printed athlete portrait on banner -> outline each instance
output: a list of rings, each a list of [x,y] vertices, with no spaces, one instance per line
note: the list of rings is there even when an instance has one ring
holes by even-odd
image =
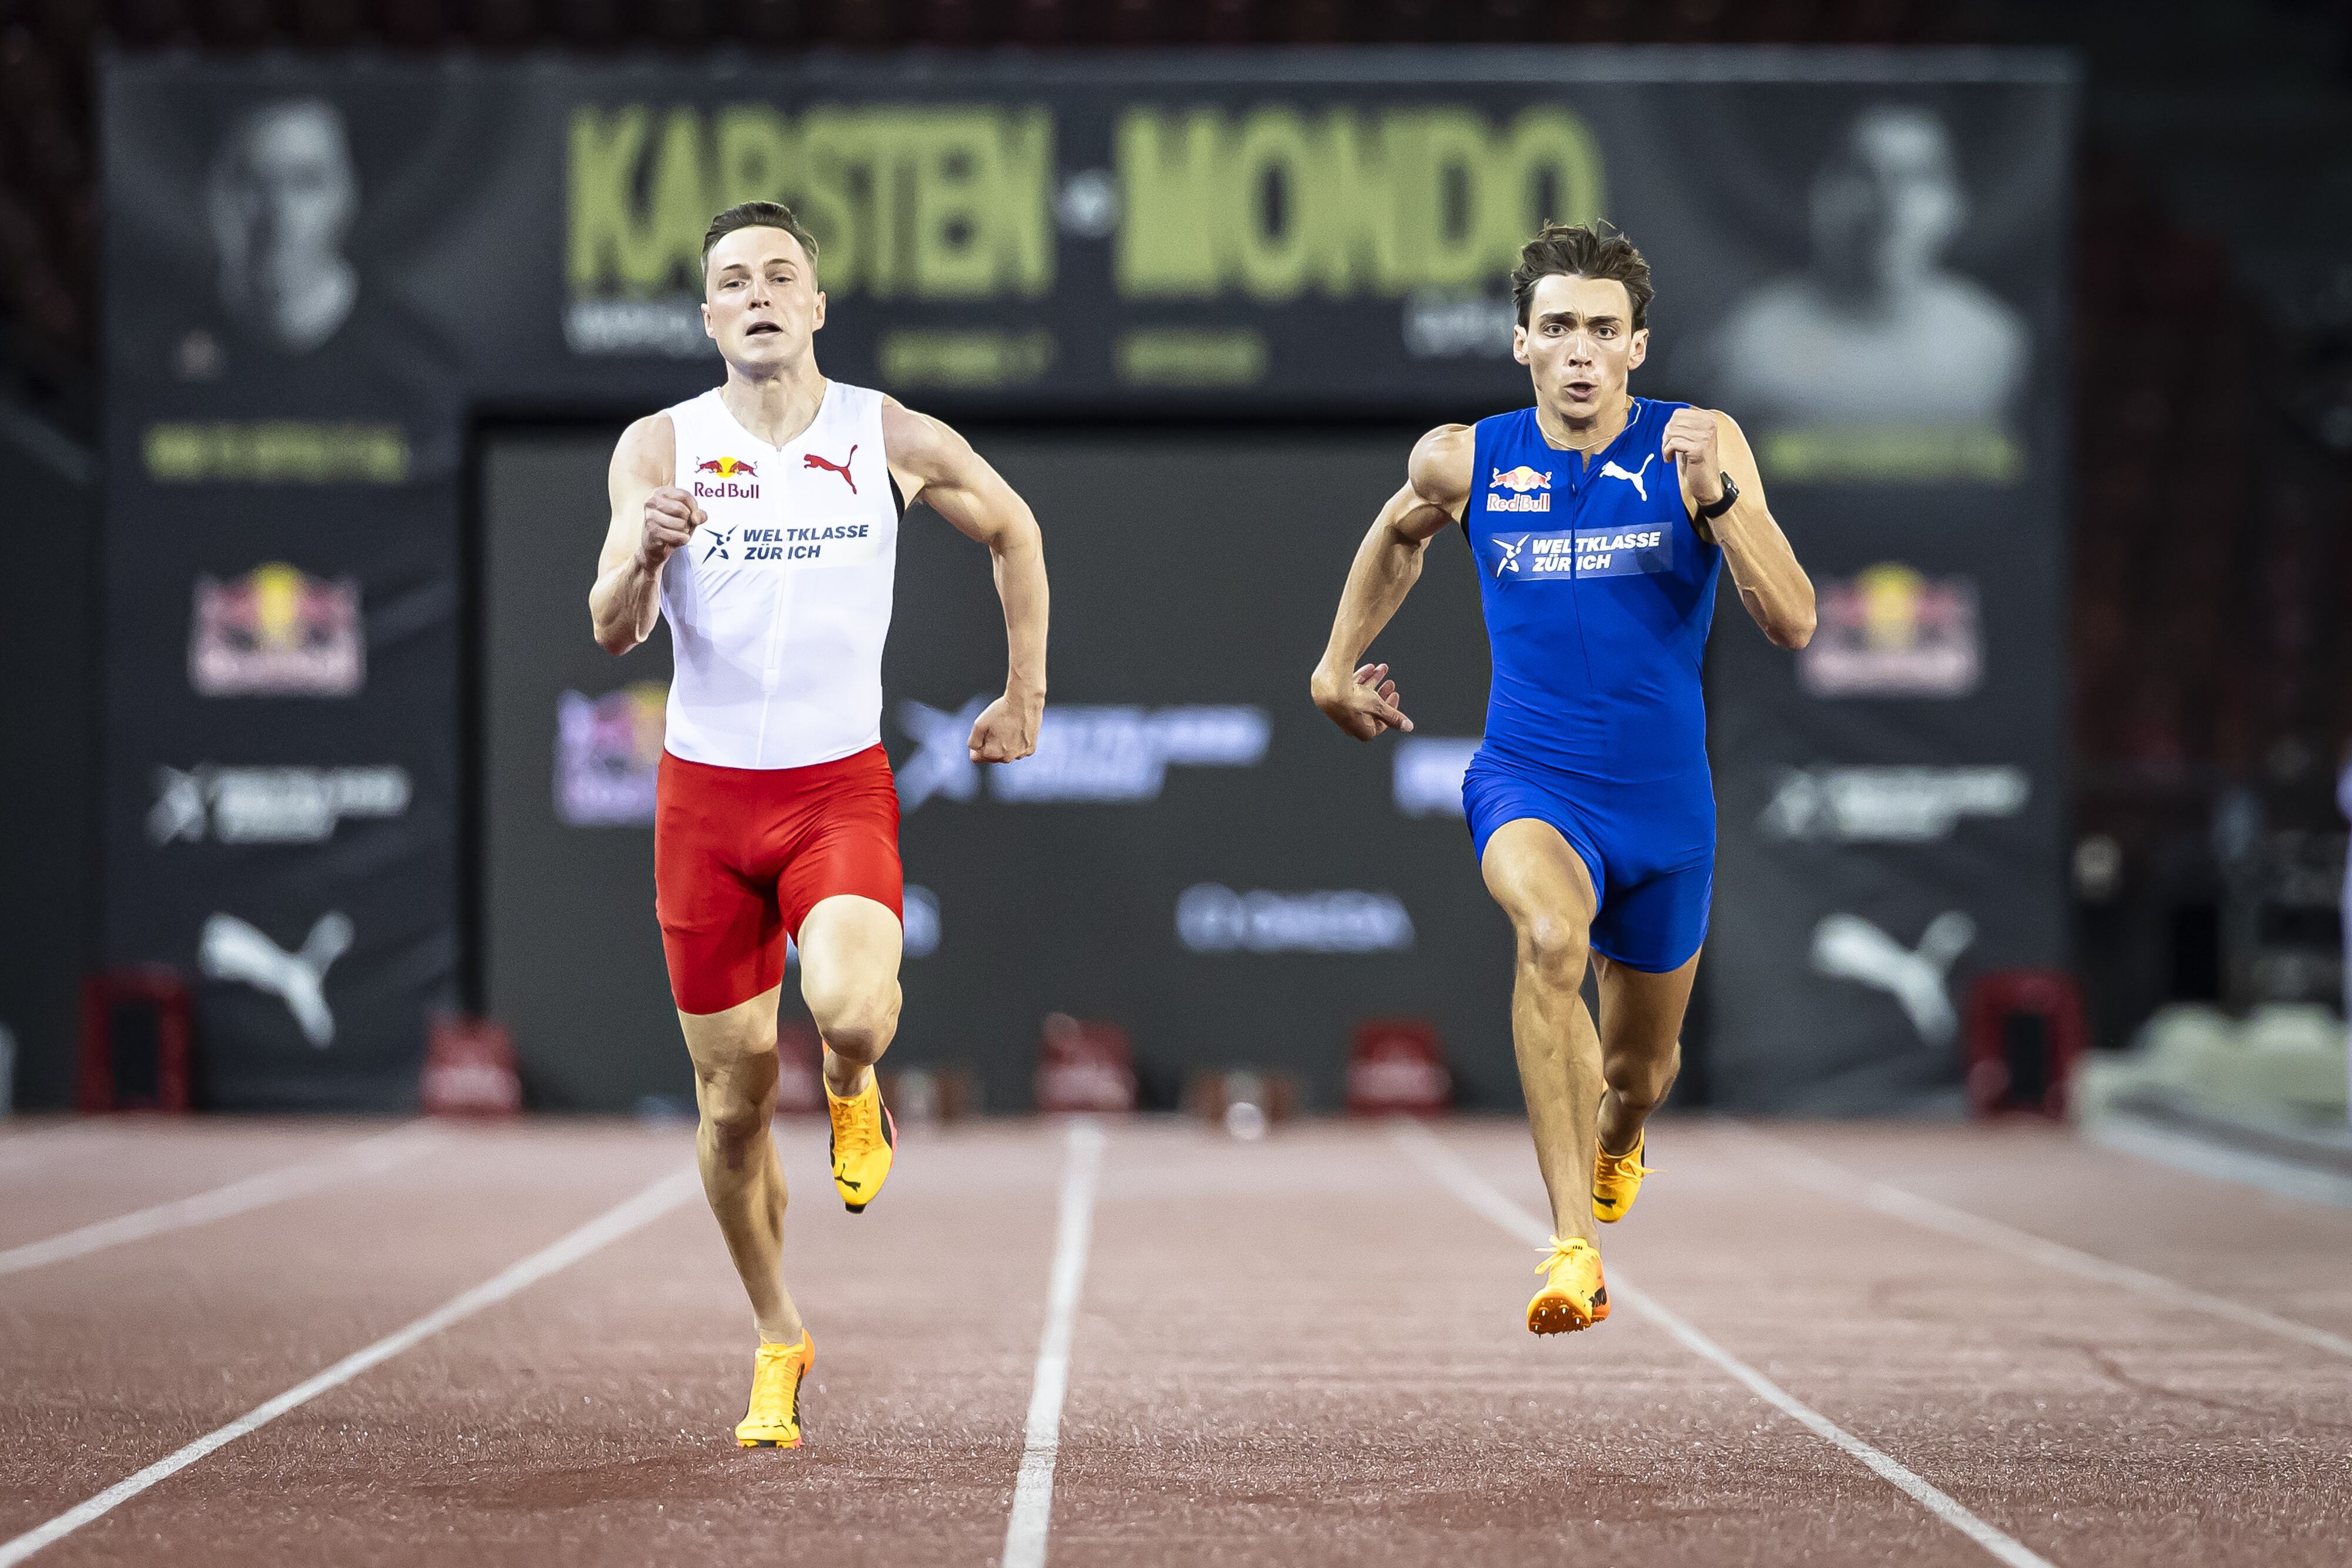
[[[1938,477],[1972,466],[1980,477],[2004,477],[2015,469],[2013,426],[2032,346],[2022,315],[1990,288],[1951,267],[1947,255],[1969,218],[1951,129],[1934,110],[1882,101],[1857,114],[1813,178],[1808,199],[1811,264],[1806,271],[1774,279],[1744,296],[1693,357],[1694,373],[1708,395],[1744,411],[1759,433],[1767,471],[1801,479],[1821,464],[1845,474],[1864,465],[1916,477]]]
[[[341,251],[359,203],[357,177],[341,114],[324,99],[307,99],[265,104],[241,119],[224,143],[214,162],[208,192],[208,215],[219,258],[221,303],[229,317],[255,337],[285,352],[304,353],[324,345],[350,316],[359,291],[358,273]]]

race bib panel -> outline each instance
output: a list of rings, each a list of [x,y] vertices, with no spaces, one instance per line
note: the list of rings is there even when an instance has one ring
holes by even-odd
[[[696,567],[713,570],[839,567],[867,564],[878,559],[883,546],[878,526],[871,521],[848,521],[826,524],[722,523],[715,520],[697,529],[690,544]]]
[[[1488,565],[1491,574],[1501,580],[1568,581],[1581,578],[1641,575],[1671,570],[1674,565],[1674,536],[1668,525],[1629,528],[1493,535],[1489,542]]]

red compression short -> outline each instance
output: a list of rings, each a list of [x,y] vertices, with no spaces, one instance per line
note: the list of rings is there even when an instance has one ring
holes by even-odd
[[[792,769],[738,769],[687,761],[664,751],[658,767],[656,826],[656,908],[676,1006],[685,1014],[711,1014],[737,1005],[781,984],[786,935],[794,936],[815,903],[836,894],[864,895],[903,917],[902,868],[898,847],[898,801],[886,751],[878,745],[845,758]]]

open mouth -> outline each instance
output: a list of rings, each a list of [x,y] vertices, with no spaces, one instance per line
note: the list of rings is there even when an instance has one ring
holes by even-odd
[[[781,326],[773,322],[761,321],[754,323],[747,329],[747,335],[753,336],[781,333],[782,329]]]
[[[1588,381],[1573,381],[1566,383],[1565,390],[1571,398],[1579,400],[1588,399],[1595,394],[1596,384]]]

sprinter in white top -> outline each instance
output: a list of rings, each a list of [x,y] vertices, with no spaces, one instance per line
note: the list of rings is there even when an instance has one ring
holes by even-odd
[[[851,1212],[862,1212],[890,1170],[896,1134],[871,1071],[893,1037],[900,1005],[901,897],[897,794],[879,737],[880,671],[901,517],[918,499],[990,550],[1007,624],[1009,664],[1004,691],[973,726],[969,752],[977,763],[1012,762],[1033,753],[1045,706],[1048,594],[1039,528],[1028,507],[956,432],[875,392],[827,381],[816,368],[812,341],[826,318],[815,240],[788,207],[749,202],[717,215],[704,237],[705,324],[728,366],[724,385],[630,426],[610,465],[611,517],[590,602],[597,642],[616,655],[639,645],[666,614],[676,653],[656,811],[656,905],[674,996],[698,1079],[698,1157],[706,1192],[749,1295],[761,1340],[741,1446],[798,1447],[801,1388],[814,1353],[780,1272],[785,1186],[769,1127],[777,1089],[776,1026],[786,937],[799,945],[803,995],[823,1036],[835,1184]]]

